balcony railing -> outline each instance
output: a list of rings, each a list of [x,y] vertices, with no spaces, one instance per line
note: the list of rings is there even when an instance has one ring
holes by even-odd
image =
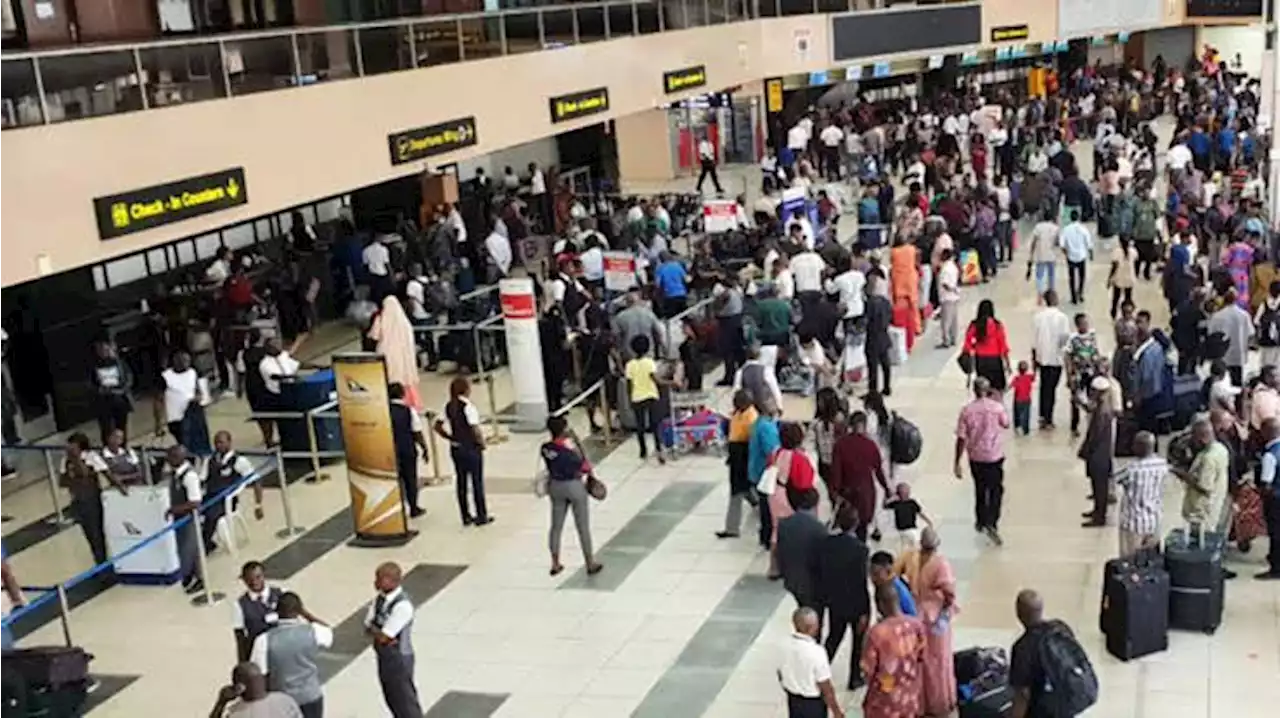
[[[883,0],[606,0],[425,17],[315,28],[297,28],[115,45],[80,46],[60,49],[0,55],[1,127],[6,130],[234,97],[255,93],[633,36],[782,15],[841,13],[908,3]]]

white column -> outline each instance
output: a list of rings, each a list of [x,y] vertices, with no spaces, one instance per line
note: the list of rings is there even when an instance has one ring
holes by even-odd
[[[523,431],[540,431],[545,429],[548,410],[533,280],[529,278],[502,279],[499,284],[500,300],[504,318],[508,357],[515,397],[517,424],[512,428]]]

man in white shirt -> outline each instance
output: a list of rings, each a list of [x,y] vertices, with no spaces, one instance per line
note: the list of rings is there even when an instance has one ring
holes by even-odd
[[[818,253],[809,248],[793,257],[789,260],[796,293],[803,303],[809,300],[821,298],[823,274],[826,268],[826,264]]]
[[[205,275],[205,280],[210,283],[220,285],[224,283],[231,275],[234,264],[234,251],[229,248],[224,248],[219,254],[218,258],[214,260],[206,270]]]
[[[961,297],[959,289],[960,283],[960,271],[951,248],[946,248],[941,251],[937,282],[940,314],[941,338],[938,348],[952,348],[958,343],[958,304]]]
[[[394,288],[391,273],[391,255],[386,243],[386,236],[377,236],[364,249],[362,253],[362,261],[369,279],[371,298],[374,302],[380,305],[384,298],[394,293]]]
[[[1166,164],[1169,171],[1175,173],[1182,171],[1192,162],[1193,157],[1191,152],[1185,143],[1179,143],[1170,148],[1166,154]]]
[[[704,181],[708,176],[712,179],[717,195],[723,195],[723,190],[716,171],[716,148],[709,138],[704,136],[698,144],[698,152],[701,171],[696,186],[696,190],[700,195]]]
[[[1033,317],[1033,335],[1032,362],[1039,375],[1039,420],[1041,429],[1054,429],[1054,411],[1056,390],[1062,376],[1066,343],[1073,332],[1072,322],[1059,307],[1057,292],[1051,289],[1044,293],[1044,307]]]
[[[826,125],[819,134],[819,139],[822,146],[822,152],[823,172],[830,181],[839,181],[841,172],[840,150],[845,134],[843,130],[833,122]]]
[[[603,288],[604,274],[604,241],[599,232],[595,230],[593,220],[584,220],[584,226],[592,227],[585,235],[583,246],[585,247],[579,257],[582,267],[582,279],[588,284],[595,287]]]
[[[455,241],[460,245],[465,244],[468,236],[466,226],[461,214],[456,205],[449,205],[449,210],[446,221],[454,231]]]
[[[817,614],[812,608],[802,607],[793,612],[793,632],[786,642],[782,659],[777,672],[780,684],[785,693],[788,707],[788,715],[794,718],[806,718],[829,715],[833,718],[844,718],[844,712],[837,699],[833,685],[830,663],[825,648],[817,641],[821,631],[820,621]]]
[[[530,202],[540,222],[541,229],[546,233],[550,234],[554,232],[554,218],[551,199],[547,186],[544,172],[539,168],[536,162],[530,162],[528,166],[529,176],[529,186]]]
[[[1047,170],[1049,165],[1049,158],[1045,151],[1037,144],[1028,156],[1026,162],[1027,173],[1033,176],[1037,175]]]
[[[513,259],[511,244],[507,238],[494,231],[490,233],[485,242],[486,249],[491,263],[496,273],[496,280],[506,277],[510,270]]]
[[[415,611],[410,597],[401,588],[402,574],[400,566],[392,561],[379,565],[375,573],[375,585],[378,595],[367,611],[364,623],[374,649],[377,665],[377,672],[386,705],[394,718],[418,718],[423,715],[414,680],[415,658],[412,641],[412,631]]]
[[[279,338],[273,337],[266,341],[264,348],[266,354],[259,364],[258,369],[263,380],[265,389],[277,398],[280,394],[280,382],[282,378],[295,377],[301,364],[286,351],[282,349]]]
[[[847,331],[852,320],[862,316],[864,312],[866,277],[864,273],[858,269],[856,264],[851,260],[849,268],[834,278],[833,283],[834,288],[838,291],[840,304],[844,307],[844,316]]]
[[[787,147],[796,155],[807,150],[810,136],[802,120],[789,129],[787,135]]]
[[[255,639],[250,654],[250,660],[266,675],[269,689],[289,695],[298,704],[304,718],[317,718],[323,715],[323,690],[318,665],[319,650],[333,647],[333,630],[325,625],[307,620],[300,597],[295,593],[287,592],[280,595],[277,605],[278,619],[276,625]]]
[[[1093,253],[1093,238],[1091,232],[1080,220],[1080,210],[1072,209],[1069,217],[1070,221],[1059,233],[1059,245],[1064,251],[1067,261],[1070,296],[1072,304],[1080,304],[1083,300],[1083,291],[1086,280],[1086,266]]]

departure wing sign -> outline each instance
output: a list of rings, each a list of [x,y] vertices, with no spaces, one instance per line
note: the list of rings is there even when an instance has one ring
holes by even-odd
[[[248,202],[247,187],[244,168],[236,167],[213,173],[93,199],[100,239],[108,240],[195,217],[244,205]]]
[[[476,118],[472,116],[396,133],[388,136],[388,140],[391,162],[394,166],[446,153],[476,145],[478,141],[476,126]]]

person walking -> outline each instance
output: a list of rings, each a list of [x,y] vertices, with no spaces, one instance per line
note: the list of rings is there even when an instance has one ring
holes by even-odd
[[[401,586],[402,578],[401,566],[391,561],[377,566],[374,584],[377,594],[375,601],[371,603],[364,620],[366,634],[371,640],[376,658],[378,677],[385,702],[392,718],[424,718],[414,680],[415,656],[412,641],[414,610],[411,599]]]
[[[818,600],[826,611],[828,628],[825,646],[829,660],[833,661],[847,630],[851,635],[850,668],[847,686],[852,692],[866,684],[859,665],[870,616],[870,597],[868,593],[869,550],[866,544],[857,537],[855,531],[858,525],[857,511],[849,504],[842,504],[837,510],[834,522],[835,533],[826,537],[818,548],[817,573],[817,586]]]
[[[911,589],[918,611],[918,617],[927,629],[925,649],[923,659],[923,715],[943,718],[950,716],[957,703],[957,688],[952,656],[953,631],[952,620],[958,611],[955,573],[946,558],[939,553],[940,537],[934,528],[928,527],[921,532],[920,549],[904,553],[900,558],[901,571]]]
[[[659,428],[660,417],[655,414],[660,394],[656,362],[650,354],[651,345],[648,336],[636,336],[631,341],[631,349],[634,357],[625,363],[625,376],[632,410],[635,414],[636,436],[640,450],[639,455],[641,460],[647,459],[649,453],[644,435],[652,434],[655,452],[660,464],[666,464]]]
[[[471,383],[465,376],[454,377],[450,384],[450,400],[446,405],[442,417],[436,420],[434,427],[437,435],[449,442],[451,458],[455,468],[456,495],[461,520],[464,526],[483,526],[493,521],[494,517],[488,512],[484,479],[484,452],[486,447],[478,409],[470,399]],[[474,504],[475,512],[471,511],[470,503]],[[471,495],[468,502],[468,483]]]
[[[1002,545],[1003,541],[998,531],[1004,488],[1004,431],[1010,427],[1010,418],[985,376],[974,380],[974,399],[962,409],[957,422],[953,472],[956,479],[962,479],[961,459],[967,454],[975,488],[975,530],[986,535],[997,545]]]
[[[1007,375],[1011,372],[1010,351],[1004,326],[995,316],[994,303],[989,299],[982,299],[978,306],[975,319],[968,325],[963,343],[962,354],[970,356],[973,373],[987,380],[989,386],[997,392],[1003,392],[1007,384]],[[870,390],[875,391],[874,384]]]
[[[867,363],[868,391],[886,396],[891,396],[892,348],[890,332],[893,316],[893,304],[881,293],[880,284],[884,279],[870,274],[867,278],[864,317],[865,325],[865,351]],[[879,384],[881,375],[883,376],[883,387]]]
[[[540,453],[547,475],[547,492],[551,507],[551,520],[548,539],[551,562],[550,575],[555,577],[565,569],[561,561],[561,539],[567,512],[572,512],[587,575],[594,575],[604,567],[594,559],[589,516],[589,496],[586,483],[594,478],[593,467],[570,437],[568,423],[564,416],[551,416],[546,423],[551,438],[541,446]]]
[[[704,136],[698,143],[698,152],[701,171],[696,186],[696,191],[701,194],[704,181],[710,176],[718,196],[724,193],[717,173],[716,148],[709,138]]]
[[[779,681],[786,697],[788,718],[844,718],[844,712],[838,701],[832,681],[830,662],[825,651],[818,641],[821,630],[820,616],[813,608],[800,607],[792,615],[793,632],[785,644],[784,652],[777,672]]]
[[[1086,520],[1082,527],[1102,527],[1106,525],[1107,508],[1111,493],[1111,482],[1113,471],[1114,428],[1116,419],[1110,395],[1112,386],[1109,377],[1096,376],[1089,386],[1089,424],[1076,456],[1085,463],[1085,471],[1091,485],[1093,508],[1082,515]]]
[[[828,534],[825,524],[817,516],[819,494],[813,486],[803,490],[789,484],[786,489],[789,504],[794,509],[792,514],[778,521],[776,550],[778,570],[785,587],[799,605],[821,610],[818,588],[818,571],[819,549]]]
[[[745,390],[737,390],[733,397],[734,412],[730,417],[727,446],[728,456],[727,461],[730,494],[727,507],[724,528],[716,533],[717,538],[735,538],[740,535],[743,505],[753,500],[754,487],[749,480],[749,448],[752,428],[759,415],[749,392]]]
[[[886,497],[891,493],[881,452],[876,442],[867,432],[868,417],[866,413],[859,411],[850,416],[849,431],[838,439],[833,447],[831,475],[829,489],[835,497],[835,502],[849,504],[856,511],[858,522],[856,534],[860,540],[866,541],[870,524],[874,522],[876,511],[876,486],[878,482]]]
[[[277,605],[278,619],[277,624],[255,639],[250,654],[250,659],[266,676],[269,689],[289,695],[298,705],[303,718],[323,718],[324,704],[321,678],[318,666],[320,650],[332,647],[334,636],[331,627],[307,618],[301,599],[296,593],[286,592],[279,596]]]
[[[1038,294],[1042,296],[1047,292],[1055,288],[1055,277],[1058,258],[1058,239],[1060,231],[1059,225],[1049,217],[1035,224],[1032,230],[1027,271],[1028,280],[1034,274]]]
[[[1056,391],[1063,375],[1064,363],[1064,349],[1071,334],[1071,321],[1059,307],[1059,299],[1056,291],[1049,289],[1043,293],[1044,307],[1037,312],[1033,319],[1033,333],[1032,362],[1040,377],[1040,384],[1038,401],[1040,429],[1054,429],[1054,410],[1056,402]]]
[[[1083,292],[1086,282],[1086,267],[1093,254],[1094,244],[1092,235],[1088,229],[1080,220],[1081,214],[1079,209],[1073,208],[1069,212],[1069,223],[1060,231],[1058,241],[1067,259],[1070,295],[1072,304],[1079,304],[1083,302]]]
[[[953,348],[958,340],[958,305],[960,301],[960,271],[951,249],[943,249],[939,256],[939,266],[936,285],[940,312],[939,321],[941,332],[941,339],[937,348]]]
[[[925,662],[928,643],[928,629],[919,618],[903,614],[898,593],[893,583],[881,583],[876,586],[874,598],[881,620],[870,628],[860,659],[861,670],[867,681],[867,691],[863,700],[864,718],[901,718],[921,716],[925,709]]]

